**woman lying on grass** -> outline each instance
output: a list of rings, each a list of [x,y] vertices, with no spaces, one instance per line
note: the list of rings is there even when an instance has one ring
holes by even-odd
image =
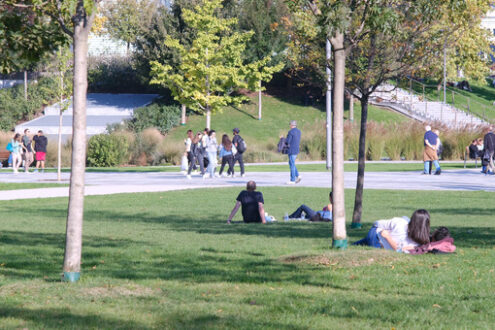
[[[398,217],[387,220],[380,220],[375,222],[365,238],[352,244],[357,245],[372,246],[378,248],[383,248],[407,253],[411,250],[420,245],[428,244],[430,241],[430,217],[429,212],[423,209],[419,209],[413,213],[410,220],[406,217]]]

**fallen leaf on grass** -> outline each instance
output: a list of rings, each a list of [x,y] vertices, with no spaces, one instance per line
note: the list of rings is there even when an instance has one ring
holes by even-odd
[[[219,313],[224,312],[222,311],[224,310],[220,309],[216,311]]]
[[[96,265],[95,264],[92,268],[93,270],[96,269]]]
[[[432,307],[437,308],[441,308],[441,306],[437,304],[433,304]]]
[[[357,309],[353,306],[351,306],[351,309],[356,313],[358,313]]]

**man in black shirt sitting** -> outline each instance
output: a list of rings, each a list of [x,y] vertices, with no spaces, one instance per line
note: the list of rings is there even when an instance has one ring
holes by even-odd
[[[265,217],[263,196],[261,192],[256,192],[256,183],[253,181],[249,181],[247,184],[246,190],[242,191],[237,197],[237,201],[228,219],[227,223],[230,224],[238,210],[242,205],[242,213],[244,222],[249,223],[253,222],[260,223],[266,223]]]

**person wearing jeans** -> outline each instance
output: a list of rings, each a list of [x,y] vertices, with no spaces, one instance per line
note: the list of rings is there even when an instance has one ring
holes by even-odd
[[[430,162],[432,162],[436,169],[434,175],[441,175],[441,169],[438,161],[438,157],[437,150],[439,146],[439,140],[437,135],[432,131],[431,132],[431,127],[427,125],[425,128],[426,131],[424,135],[424,151],[423,155],[424,165],[424,170],[423,174],[429,174],[430,168]]]
[[[295,184],[301,181],[301,176],[300,178],[299,173],[295,164],[296,159],[299,152],[299,148],[301,136],[301,131],[297,127],[297,122],[293,119],[290,123],[290,129],[287,136],[286,141],[288,148],[288,157],[290,169],[290,181],[286,184]]]
[[[215,171],[217,164],[217,158],[218,144],[216,138],[216,133],[214,130],[210,130],[208,134],[207,145],[206,149],[208,156],[208,160],[209,162],[207,170],[207,171],[212,179],[215,175]],[[203,179],[207,177],[206,173],[203,177]]]

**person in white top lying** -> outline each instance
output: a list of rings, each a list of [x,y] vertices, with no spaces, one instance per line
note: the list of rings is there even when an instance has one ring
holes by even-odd
[[[372,246],[378,248],[383,248],[403,252],[413,249],[417,246],[429,243],[430,229],[430,217],[429,212],[423,209],[419,209],[412,214],[411,219],[404,217],[397,217],[387,220],[380,220],[375,222],[365,238],[352,244],[359,245]]]

